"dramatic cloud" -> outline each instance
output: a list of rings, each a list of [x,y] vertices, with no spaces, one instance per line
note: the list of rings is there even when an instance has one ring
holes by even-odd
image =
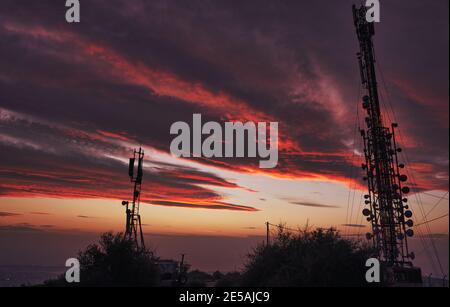
[[[201,208],[208,209],[224,209],[240,211],[259,211],[256,209],[251,207],[232,204],[216,201],[211,201],[206,203],[202,203],[190,201],[183,203],[182,202],[166,201],[162,200],[160,201],[155,201],[151,202],[154,204],[159,205],[179,207]]]
[[[309,207],[322,208],[338,208],[340,207],[330,205],[314,203],[306,202],[300,202],[294,201],[296,202],[289,202],[292,204],[296,205]]]
[[[9,151],[3,158],[4,165],[0,171],[0,175],[9,180],[0,183],[0,195],[20,197],[44,197],[48,196],[63,198],[106,198],[127,199],[129,195],[129,183],[126,174],[127,168],[125,162],[133,145],[127,142],[122,138],[108,133],[84,132],[67,126],[48,122],[40,118],[28,116],[0,108],[0,122],[8,124],[7,130],[14,134],[9,140],[28,138],[28,142],[0,142],[0,148],[5,148],[4,152]],[[221,201],[222,196],[207,187],[217,187],[239,189],[237,185],[213,174],[190,167],[162,162],[146,158],[145,171],[145,188],[141,198],[144,202],[172,206],[176,203],[177,206],[238,210],[247,210],[251,211],[251,207],[227,204]],[[41,145],[31,146],[25,145],[32,142],[47,145],[44,149]],[[24,145],[28,151],[28,155],[24,155]],[[31,125],[33,130],[28,130]]]
[[[50,213],[44,212],[30,212],[30,214],[37,215],[52,215]]]
[[[342,224],[342,226],[347,227],[359,228],[363,228],[367,227],[366,225],[356,224]]]
[[[43,231],[36,226],[31,224],[25,223],[19,223],[21,224],[4,225],[0,225],[0,232],[40,232]]]
[[[87,219],[95,218],[95,217],[83,215],[79,215],[76,217],[80,218]]]
[[[138,144],[162,154],[168,154],[171,139],[169,128],[174,121],[191,121],[193,113],[202,113],[204,120],[276,121],[280,123],[280,154],[278,168],[271,170],[260,170],[256,159],[195,159],[197,163],[231,171],[258,175],[349,183],[356,187],[363,187],[358,179],[349,180],[363,157],[353,149],[361,146],[355,129],[364,119],[357,94],[359,77],[355,54],[358,48],[351,19],[350,0],[321,4],[308,1],[160,1],[97,1],[84,4],[82,22],[76,25],[64,22],[65,7],[49,1],[4,0],[0,14],[0,141],[0,196],[80,198],[110,198],[125,199],[129,197],[125,163],[129,150]],[[413,1],[406,6],[400,3],[385,3],[383,21],[377,27],[376,43],[382,101],[385,119],[399,122],[402,134],[399,141],[407,154],[401,157],[415,177],[411,179],[419,190],[448,189],[448,1],[437,0],[432,3]],[[143,202],[158,205],[248,211],[256,211],[250,204],[231,204],[214,188],[243,189],[231,181],[199,168],[165,164],[150,157],[147,161]],[[301,206],[330,207],[322,204],[297,202]]]
[[[21,216],[22,214],[13,213],[7,212],[0,212],[0,218],[3,217],[12,217]]]

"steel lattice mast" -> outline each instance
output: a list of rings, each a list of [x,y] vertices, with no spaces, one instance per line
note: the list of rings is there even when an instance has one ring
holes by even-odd
[[[395,131],[397,124],[392,123],[389,128],[384,125],[381,111],[376,78],[374,48],[372,39],[375,34],[374,29],[374,24],[367,21],[366,16],[367,10],[365,6],[359,8],[353,7],[354,21],[361,51],[358,54],[362,83],[365,93],[362,104],[367,113],[366,121],[366,129],[361,130],[364,146],[365,162],[361,167],[367,172],[364,178],[367,182],[369,193],[364,196],[367,207],[362,211],[372,226],[372,233],[367,233],[367,238],[373,241],[374,247],[378,253],[378,257],[386,267],[397,268],[413,267],[411,262],[414,258],[414,253],[409,253],[407,238],[415,235],[411,227],[413,226],[412,213],[407,206],[407,199],[403,196],[409,193],[410,189],[403,185],[409,178],[400,172],[405,166],[399,163],[399,154],[401,150],[397,145]]]
[[[133,195],[133,199],[131,204],[127,201],[123,201],[122,205],[126,206],[126,225],[124,239],[130,239],[134,241],[137,249],[145,250],[145,246],[142,229],[140,213],[139,212],[140,201],[142,181],[143,173],[143,165],[144,151],[140,147],[139,150],[133,150],[133,157],[129,159],[129,172],[130,179],[134,184]],[[136,176],[134,173],[136,159],[138,163]]]

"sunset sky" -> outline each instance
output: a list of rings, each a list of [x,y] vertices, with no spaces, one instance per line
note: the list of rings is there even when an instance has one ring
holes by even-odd
[[[266,221],[276,224],[282,222],[293,228],[308,224],[317,227],[336,227],[345,235],[364,234],[370,230],[362,215],[361,195],[365,192],[361,168],[361,142],[354,128],[363,123],[359,72],[356,57],[358,46],[351,13],[351,1],[259,1],[253,0],[167,1],[113,0],[81,1],[81,24],[68,24],[65,20],[65,1],[45,1],[1,0],[0,10],[0,265],[23,264],[63,265],[66,258],[106,231],[124,231],[125,216],[121,201],[131,197],[132,188],[127,173],[127,160],[135,147],[142,146],[146,151],[141,212],[147,243],[166,257],[176,257],[184,251],[194,266],[207,270],[219,269],[230,270],[240,266],[245,253],[264,238]],[[406,153],[408,171],[416,180],[418,194],[409,196],[418,223],[448,214],[449,124],[448,0],[414,1],[382,1],[381,22],[376,25],[375,46],[384,119],[399,121],[401,135],[400,142]],[[257,159],[179,159],[170,154],[170,125],[177,121],[192,122],[192,113],[200,113],[205,121],[279,122],[280,143],[279,164],[275,169],[259,169]],[[413,240],[413,246],[425,273],[442,274],[432,248],[434,243],[444,271],[448,274],[448,221],[447,217],[415,230],[424,240]],[[391,102],[395,115],[387,107]]]

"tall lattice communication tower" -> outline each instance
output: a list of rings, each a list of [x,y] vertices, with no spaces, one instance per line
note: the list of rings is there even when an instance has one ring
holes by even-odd
[[[421,282],[421,273],[419,268],[413,267],[412,261],[415,257],[414,253],[409,251],[408,244],[408,238],[414,236],[412,214],[407,204],[408,200],[405,196],[410,192],[410,188],[404,185],[408,178],[402,171],[406,166],[399,162],[399,154],[402,150],[398,145],[395,132],[398,125],[392,122],[389,128],[385,126],[382,116],[377,85],[373,39],[375,34],[374,23],[368,22],[366,17],[367,9],[364,5],[359,8],[353,6],[354,22],[361,51],[357,54],[359,63],[363,88],[365,92],[362,103],[367,115],[365,119],[366,129],[360,130],[364,145],[365,163],[361,166],[366,172],[364,179],[368,185],[368,194],[364,195],[366,207],[362,213],[372,225],[372,232],[366,235],[368,240],[372,240],[383,268],[384,282]]]
[[[129,170],[128,172],[131,182],[134,183],[133,195],[133,199],[130,205],[130,201],[122,201],[122,205],[126,207],[126,220],[125,239],[130,239],[134,241],[137,249],[145,250],[145,246],[143,234],[142,230],[141,219],[139,211],[142,182],[143,172],[143,168],[144,150],[140,148],[138,151],[134,149],[133,156],[129,160]],[[137,167],[135,167],[136,159],[137,161]]]

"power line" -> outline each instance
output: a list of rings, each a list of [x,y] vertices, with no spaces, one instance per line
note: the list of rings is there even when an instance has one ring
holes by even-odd
[[[416,227],[419,226],[426,224],[428,224],[435,221],[439,220],[448,216],[449,216],[449,213],[446,214],[441,216],[430,220],[428,220],[424,222],[417,224],[416,223]]]
[[[358,81],[358,91],[356,101],[356,110],[354,126],[353,135],[353,139],[352,146],[353,144],[352,153],[350,164],[350,169],[349,186],[347,204],[347,210],[346,215],[345,224],[350,224],[352,219],[353,203],[351,209],[350,208],[352,190],[356,189],[356,177],[357,175],[355,171],[355,167],[354,163],[356,154],[356,146],[357,132],[359,129],[360,122],[359,115],[359,101],[361,93],[361,85]],[[348,227],[344,228],[344,233],[348,232]],[[350,214],[350,220],[348,219]]]
[[[447,196],[449,192],[446,192],[436,203],[432,208],[425,216],[426,217],[428,217],[433,210],[440,204],[442,200],[444,200],[446,196]]]
[[[388,119],[391,121],[389,111],[391,111],[394,119],[397,123],[397,117],[391,101],[391,96],[388,90],[382,69],[378,60],[376,64],[381,76],[382,82],[386,95],[386,100],[389,105],[389,109],[384,105]],[[407,175],[411,178],[412,186],[417,203],[423,218],[426,222],[426,216],[421,198],[417,189],[417,183],[414,174],[407,169],[406,170]],[[429,227],[428,223],[423,223],[427,226],[426,231],[428,232],[430,241],[433,249],[434,255],[439,265],[440,270],[443,275],[444,273],[443,268],[440,259],[433,237],[431,235],[431,230]],[[402,155],[407,163],[411,165],[410,160],[406,152],[407,151],[402,151]],[[400,128],[399,130],[398,128],[400,141],[404,144],[404,142]],[[421,236],[421,241],[426,249],[426,245]],[[430,257],[433,267],[434,267],[433,261],[433,257]],[[422,231],[418,228],[419,233]]]
[[[438,196],[428,192],[421,192],[422,194],[436,198],[439,198],[437,199],[443,198],[443,199],[448,201],[450,199],[444,196],[446,195],[442,196]],[[450,192],[445,193],[447,194]]]
[[[281,229],[291,231],[302,233],[303,231],[299,229],[295,229],[291,228],[281,225],[276,225],[269,222],[267,222],[265,223],[269,226],[278,227],[276,228]]]
[[[291,228],[292,227],[287,227],[283,225],[280,224],[280,225],[273,224],[269,222],[265,222],[265,225],[270,226],[283,230],[287,230],[292,232],[296,232],[302,234],[306,232],[307,232],[308,227],[308,223],[304,230]],[[348,233],[346,234],[342,234],[342,237],[357,237],[359,238],[361,234],[359,233]],[[327,228],[319,227],[315,229],[318,230],[333,230],[336,228],[331,227]],[[270,231],[268,228],[266,231],[266,236],[268,236],[270,232]]]

